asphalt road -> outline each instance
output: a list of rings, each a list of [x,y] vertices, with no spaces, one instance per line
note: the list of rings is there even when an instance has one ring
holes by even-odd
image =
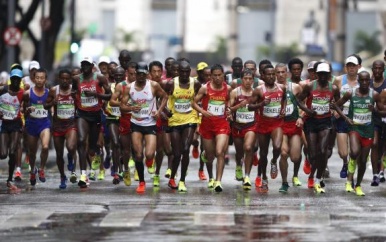
[[[54,162],[54,152],[50,150],[49,167],[46,173],[48,180],[44,183],[38,182],[34,189],[28,183],[27,170],[23,170],[24,179],[19,185],[21,189],[18,193],[10,193],[5,186],[7,167],[6,160],[1,161],[0,168],[0,205],[0,241],[222,241],[386,241],[385,229],[386,223],[386,198],[385,183],[377,187],[370,187],[371,172],[368,168],[362,187],[367,196],[361,197],[345,192],[345,179],[338,178],[342,162],[335,151],[329,162],[331,177],[326,180],[326,194],[316,194],[306,186],[307,177],[301,170],[299,176],[304,186],[290,188],[287,194],[278,193],[281,182],[280,174],[275,180],[269,180],[269,193],[263,194],[254,189],[243,192],[241,182],[234,180],[234,150],[230,149],[231,161],[226,167],[222,184],[224,189],[222,193],[213,192],[206,187],[207,182],[199,180],[197,175],[198,161],[192,158],[186,182],[188,193],[180,193],[167,187],[168,180],[162,176],[160,188],[153,188],[150,174],[146,174],[147,189],[145,194],[140,195],[135,192],[137,182],[133,181],[133,186],[127,187],[122,183],[114,185],[108,171],[105,181],[93,181],[88,189],[82,190],[76,185],[69,183],[67,189],[59,190],[59,177]],[[166,157],[160,174],[164,175],[166,168]],[[251,179],[256,177],[256,167],[253,167]],[[292,164],[290,164],[289,177],[292,177]]]

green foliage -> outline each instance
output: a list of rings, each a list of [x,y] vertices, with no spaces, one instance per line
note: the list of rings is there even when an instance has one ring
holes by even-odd
[[[301,54],[297,43],[293,43],[287,46],[274,46],[273,50],[272,48],[271,50],[270,46],[263,45],[265,46],[258,46],[257,49],[257,59],[263,59],[268,58],[268,59],[273,55],[272,51],[274,51],[275,56],[275,60],[271,60],[274,61],[279,62],[286,63],[292,58]]]
[[[358,30],[355,35],[354,45],[355,53],[357,53],[365,50],[369,52],[373,55],[375,55],[379,54],[382,50],[382,46],[379,40],[380,31],[375,31],[374,33],[370,34],[366,33],[365,31],[359,30]]]

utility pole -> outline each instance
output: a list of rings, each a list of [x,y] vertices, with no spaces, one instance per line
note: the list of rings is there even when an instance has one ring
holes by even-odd
[[[237,55],[238,46],[237,43],[238,38],[237,29],[238,22],[237,7],[237,0],[228,0],[228,13],[229,17],[228,21],[229,31],[229,35],[227,43],[227,57],[229,64]]]
[[[42,3],[41,8],[41,38],[39,46],[39,59],[40,65],[41,67],[45,67],[45,31],[44,27],[46,19],[45,18],[45,0],[41,0]]]
[[[8,17],[7,21],[8,23],[8,27],[14,27],[15,25],[15,15],[16,1],[12,0],[8,0],[8,8],[7,10],[8,14],[7,18]],[[15,47],[13,46],[9,46],[5,49],[7,49],[7,68],[9,68],[15,60]]]
[[[178,21],[177,23],[178,33],[180,41],[180,46],[181,48],[179,54],[179,58],[184,57],[186,57],[186,48],[185,44],[186,28],[186,0],[178,0],[177,3],[177,13]]]
[[[74,55],[73,50],[71,50],[71,47],[75,40],[75,0],[71,0],[70,5],[70,32],[71,36],[70,37],[70,43],[69,60],[69,65],[71,69],[73,67],[73,63]]]

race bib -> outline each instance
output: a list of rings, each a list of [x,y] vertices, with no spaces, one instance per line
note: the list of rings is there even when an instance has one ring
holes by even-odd
[[[81,103],[82,107],[94,107],[98,105],[98,99],[94,97],[91,97],[81,96]]]
[[[318,115],[322,115],[326,114],[330,112],[330,106],[328,101],[324,101],[326,102],[322,102],[316,103],[317,102],[312,102],[312,110],[316,111],[317,116]]]
[[[150,116],[150,108],[146,103],[145,105],[147,106],[142,106],[140,111],[138,112],[132,112],[132,116],[137,119],[142,119],[149,118]]]
[[[174,110],[178,113],[188,113],[192,111],[191,102],[189,99],[176,99],[174,105]]]
[[[288,116],[292,115],[292,114],[294,111],[294,107],[293,103],[287,103],[286,110],[286,111],[285,115]]]
[[[254,111],[250,111],[245,107],[237,109],[236,114],[236,122],[239,123],[247,123],[254,122],[255,120],[255,113]]]
[[[343,106],[343,113],[344,115],[348,115],[349,111],[350,101],[349,99]]]
[[[45,110],[42,104],[32,104],[32,107],[34,107],[34,111],[30,113],[30,116],[34,118],[44,118],[48,117],[48,110]]]
[[[372,119],[372,114],[371,112],[359,113],[354,111],[353,118],[353,122],[356,124],[363,125],[367,125],[371,123]]]
[[[220,101],[210,100],[208,106],[208,110],[206,110],[216,116],[223,116],[225,113],[225,103],[222,101]]]
[[[58,104],[57,107],[57,117],[60,119],[70,119],[74,118],[75,110],[73,105],[69,104]]]
[[[117,117],[121,117],[120,107],[111,107],[111,113],[112,115]]]
[[[13,120],[17,118],[17,116],[19,109],[14,107],[10,105],[0,105],[0,110],[3,114],[3,119],[6,120]]]
[[[275,118],[273,117],[278,117],[280,114],[281,106],[278,106],[274,105],[276,106],[264,106],[263,113],[264,116],[266,117]]]

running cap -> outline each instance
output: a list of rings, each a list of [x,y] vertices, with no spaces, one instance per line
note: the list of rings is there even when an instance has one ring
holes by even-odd
[[[11,72],[13,69],[17,69],[22,70],[23,69],[21,65],[19,63],[15,63],[11,65]]]
[[[208,67],[208,64],[204,62],[201,62],[197,64],[197,66],[196,70],[199,71],[203,70],[204,68]]]
[[[19,77],[20,78],[24,77],[23,76],[23,74],[21,70],[17,69],[13,69],[10,74],[10,76],[11,78],[15,76]]]
[[[312,69],[314,69],[314,66],[317,61],[313,61],[309,62],[307,66],[307,70]]]
[[[325,63],[320,63],[317,67],[317,71],[315,72],[330,72],[330,68],[329,64]]]
[[[33,61],[30,62],[29,66],[29,70],[35,69],[39,69],[40,67],[40,66],[39,62],[33,60]]]
[[[136,72],[139,73],[143,73],[148,74],[148,67],[146,63],[144,62],[139,62],[137,65]]]
[[[81,62],[81,63],[84,62],[88,62],[90,64],[94,64],[92,57],[88,56],[87,56],[83,58]]]
[[[100,65],[102,63],[106,63],[106,64],[110,63],[110,58],[107,56],[102,56],[99,58],[99,62],[98,65]]]
[[[358,59],[354,56],[350,56],[346,59],[345,64],[352,63],[356,65],[360,64],[358,63]]]

